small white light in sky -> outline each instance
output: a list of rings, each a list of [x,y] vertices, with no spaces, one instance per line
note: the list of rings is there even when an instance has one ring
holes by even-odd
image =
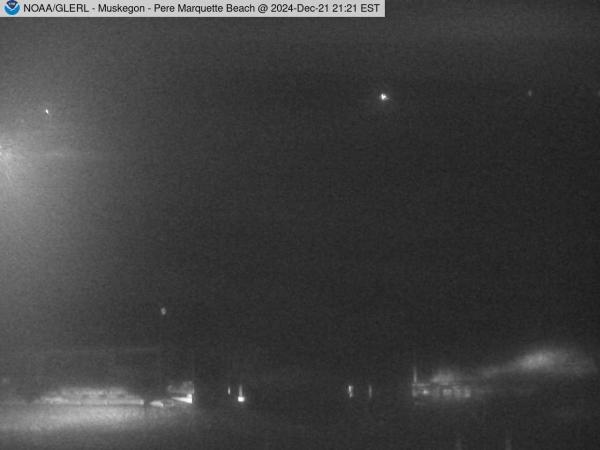
[[[165,307],[161,307],[160,312],[161,312],[161,316],[165,316],[167,313],[167,311]]]
[[[379,97],[381,101],[388,101],[389,99],[388,95],[384,93],[381,93]]]
[[[530,89],[527,92],[527,96],[530,97],[532,97],[534,92],[532,91],[534,90]]]
[[[45,110],[45,114],[48,115],[49,115],[49,109],[46,108]]]

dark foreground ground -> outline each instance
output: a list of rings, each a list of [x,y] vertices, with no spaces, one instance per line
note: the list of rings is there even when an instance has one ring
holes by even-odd
[[[526,407],[476,406],[453,408],[370,408],[367,404],[316,410],[301,404],[296,410],[289,404],[288,415],[283,408],[278,412],[257,410],[251,407],[217,406],[211,409],[195,408],[184,404],[170,408],[134,406],[76,406],[33,404],[0,405],[0,448],[5,449],[311,449],[592,449],[600,448],[598,437],[598,413],[588,404],[530,409]]]

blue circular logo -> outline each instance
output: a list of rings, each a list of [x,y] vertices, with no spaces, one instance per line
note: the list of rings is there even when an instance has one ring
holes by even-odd
[[[4,11],[9,15],[13,16],[19,13],[20,11],[20,6],[16,0],[9,0],[5,3],[7,4],[4,6]]]

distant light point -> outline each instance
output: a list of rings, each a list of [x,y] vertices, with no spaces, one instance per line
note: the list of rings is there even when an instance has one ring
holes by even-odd
[[[350,385],[347,385],[347,393],[349,398],[353,398],[354,396],[354,386],[352,384],[348,384]]]
[[[532,91],[534,90],[530,89],[527,92],[527,96],[530,97],[532,97],[534,92]]]
[[[49,115],[49,109],[46,108],[45,110],[45,114],[48,115]]]
[[[379,99],[383,102],[388,101],[389,99],[388,95],[384,93],[382,93],[379,95]]]

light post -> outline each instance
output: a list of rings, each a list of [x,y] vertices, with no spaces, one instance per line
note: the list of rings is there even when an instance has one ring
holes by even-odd
[[[161,306],[160,311],[158,330],[159,334],[159,353],[158,357],[159,369],[159,387],[161,395],[164,393],[165,386],[164,367],[164,323],[167,314],[167,310],[165,306]]]

